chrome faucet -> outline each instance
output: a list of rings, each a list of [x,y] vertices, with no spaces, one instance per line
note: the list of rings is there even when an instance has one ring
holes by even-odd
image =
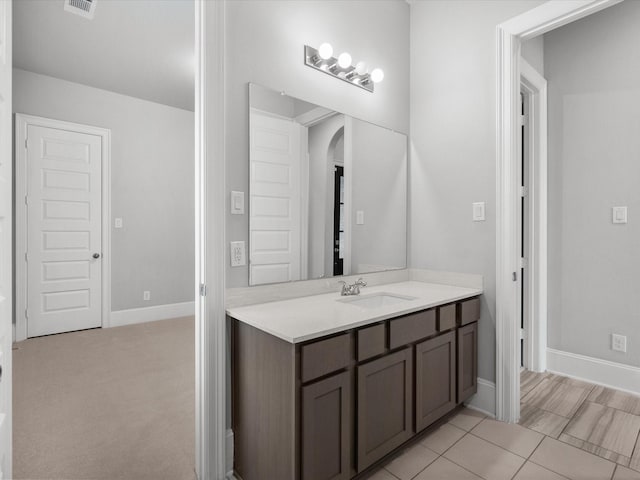
[[[344,281],[339,281],[339,283],[342,283],[341,296],[345,296],[360,295],[360,287],[364,287],[368,285],[361,277],[353,284],[348,284]]]

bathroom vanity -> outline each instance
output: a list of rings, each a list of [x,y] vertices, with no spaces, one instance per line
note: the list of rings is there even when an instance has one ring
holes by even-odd
[[[480,317],[480,289],[475,289],[411,281],[364,289],[360,297],[342,297],[336,293],[229,309],[227,314],[232,318],[233,368],[233,417],[235,470],[243,480],[341,480],[355,477],[397,449],[474,394],[477,387],[477,322]]]

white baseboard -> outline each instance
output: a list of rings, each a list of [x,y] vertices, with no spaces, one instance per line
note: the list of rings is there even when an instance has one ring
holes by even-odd
[[[109,327],[115,327],[167,319],[183,317],[195,314],[195,302],[178,303],[116,311],[111,312]]]
[[[496,387],[494,383],[479,377],[477,379],[477,393],[464,404],[469,408],[478,411],[495,419],[496,405]]]
[[[231,480],[236,478],[234,474],[233,466],[234,452],[234,434],[232,430],[228,429],[226,433],[226,461],[225,465],[227,474],[226,475],[227,479]]]
[[[631,393],[636,395],[640,394],[640,368],[619,363],[547,348],[547,371],[573,378]]]

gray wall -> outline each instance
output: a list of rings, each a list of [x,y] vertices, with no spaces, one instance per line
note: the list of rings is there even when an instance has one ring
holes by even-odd
[[[371,272],[379,268],[364,267],[370,265],[376,266],[383,270],[407,268],[407,218],[401,214],[407,210],[407,139],[405,135],[356,119],[346,119],[345,124],[345,163],[351,157],[352,173],[351,231],[352,235],[351,262],[351,273]],[[364,224],[358,226],[356,212],[359,210],[364,212]]]
[[[227,3],[226,14],[226,149],[226,186],[228,196],[232,190],[247,192],[249,179],[248,166],[248,83],[252,82],[269,87],[295,97],[405,133],[409,130],[409,6],[404,0],[381,0],[373,2],[351,1],[288,1],[236,0]],[[303,62],[303,49],[305,44],[317,47],[324,42],[331,42],[336,52],[349,51],[355,61],[364,60],[371,66],[379,66],[385,70],[385,78],[372,94],[305,66]],[[228,215],[226,226],[227,241],[248,240],[248,215]],[[248,267],[230,267],[227,260],[227,287],[246,286],[248,282]]]
[[[521,55],[539,74],[544,76],[544,34],[526,41],[522,44]]]
[[[543,1],[438,1],[415,1],[411,5],[411,83],[410,220],[410,263],[411,267],[482,274],[484,278],[484,290],[479,336],[479,376],[490,381],[495,380],[495,273],[496,227],[495,219],[496,163],[496,113],[495,100],[496,80],[495,27],[501,22],[540,5]],[[487,220],[483,222],[472,222],[472,202],[485,201]]]
[[[14,112],[34,115],[111,129],[112,207],[112,218],[123,217],[124,229],[112,229],[112,311],[131,308],[194,301],[194,113],[188,111],[126,96],[21,70],[14,69],[13,98]],[[151,290],[151,301],[143,301],[143,290]]]
[[[634,300],[638,298],[640,259],[640,59],[637,52],[640,41],[640,1],[627,1],[547,34],[545,38],[545,76],[548,80],[549,104],[549,306],[548,344],[552,348],[640,367],[640,312]],[[629,224],[613,225],[611,207],[627,205],[629,209]],[[611,332],[628,336],[627,354],[611,351]]]

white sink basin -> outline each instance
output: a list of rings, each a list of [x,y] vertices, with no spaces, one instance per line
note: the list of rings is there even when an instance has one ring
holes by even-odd
[[[365,308],[377,308],[396,304],[417,299],[416,297],[406,296],[382,292],[365,295],[350,296],[339,299],[336,301]]]

